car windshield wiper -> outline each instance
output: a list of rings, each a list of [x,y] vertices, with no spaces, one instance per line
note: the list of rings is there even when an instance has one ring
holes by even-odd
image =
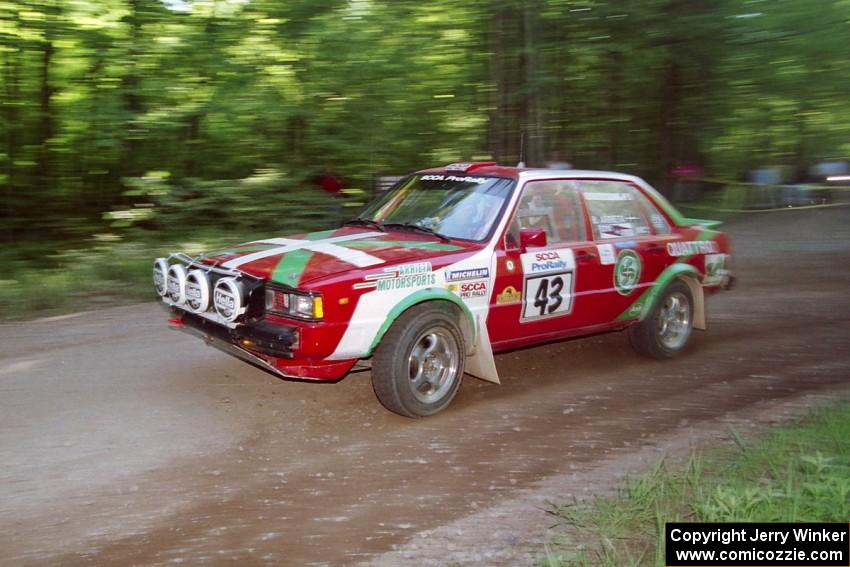
[[[406,222],[404,223],[384,223],[383,226],[387,228],[406,230],[422,233],[435,236],[445,243],[450,243],[451,239],[447,236],[436,231],[431,228],[426,227]]]
[[[356,217],[351,219],[347,220],[342,223],[342,226],[367,226],[375,229],[382,232],[386,232],[384,226],[380,223],[373,220],[363,218],[359,217]]]

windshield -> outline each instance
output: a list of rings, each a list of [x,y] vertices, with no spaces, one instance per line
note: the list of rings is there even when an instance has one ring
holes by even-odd
[[[432,230],[447,237],[480,241],[486,239],[500,216],[514,185],[514,180],[502,178],[474,176],[460,176],[441,174],[412,175],[371,204],[359,217],[387,225],[408,224]]]

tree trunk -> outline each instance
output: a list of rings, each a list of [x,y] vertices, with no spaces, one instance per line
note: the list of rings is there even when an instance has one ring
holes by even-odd
[[[18,115],[20,54],[8,51],[5,53],[3,74],[5,86],[4,97],[4,111],[6,144],[4,194],[4,225],[7,229],[4,233],[4,239],[8,242],[14,241],[14,234],[15,228],[12,222],[17,222],[15,212],[18,199],[15,198],[16,193],[16,172],[15,163],[17,158],[19,141],[18,136]]]
[[[525,0],[522,17],[523,25],[523,51],[521,61],[524,72],[522,116],[526,142],[526,148],[524,160],[527,164],[539,166],[543,165],[545,161],[543,153],[543,123],[539,89],[540,82],[538,77],[539,59],[536,42],[536,31],[540,25],[538,16],[540,9],[537,1]]]
[[[36,170],[42,190],[52,190],[53,171],[52,154],[50,146],[51,141],[55,134],[55,130],[52,104],[53,88],[50,81],[52,63],[55,50],[53,43],[52,24],[49,12],[43,29],[44,35],[41,52],[39,72],[39,123],[37,131],[37,143],[39,147]]]
[[[616,169],[620,154],[622,119],[622,99],[621,95],[623,80],[622,76],[623,58],[621,51],[610,51],[608,55],[609,61],[609,72],[608,125],[608,144],[607,169]]]
[[[679,64],[674,61],[669,61],[665,69],[661,84],[660,103],[657,132],[658,137],[657,148],[657,173],[660,187],[663,192],[668,192],[669,176],[677,151],[679,140],[677,128],[675,123],[682,97],[681,80],[681,70]]]
[[[126,72],[122,79],[122,104],[127,117],[123,141],[123,157],[117,167],[118,178],[126,176],[137,176],[142,174],[140,165],[139,153],[141,149],[141,134],[134,122],[144,109],[141,93],[141,79],[138,73],[138,59],[140,55],[141,34],[143,22],[142,15],[142,0],[129,0],[130,14],[125,18],[130,27],[129,44]]]
[[[507,61],[503,40],[506,15],[502,0],[492,0],[489,26],[488,41],[490,54],[489,65],[490,80],[492,85],[491,96],[491,107],[488,123],[488,145],[490,153],[495,160],[502,162],[506,157],[507,150],[506,137],[506,118],[505,113],[508,99],[505,66]]]

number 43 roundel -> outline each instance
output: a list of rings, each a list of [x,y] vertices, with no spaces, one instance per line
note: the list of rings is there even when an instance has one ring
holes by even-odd
[[[522,254],[524,281],[522,320],[526,321],[546,317],[570,314],[573,299],[575,263],[572,249],[560,249]]]

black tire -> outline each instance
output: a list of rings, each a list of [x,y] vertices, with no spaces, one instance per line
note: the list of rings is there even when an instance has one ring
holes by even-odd
[[[371,372],[373,388],[380,402],[389,410],[407,417],[423,417],[435,414],[447,407],[457,392],[462,382],[465,354],[464,338],[458,323],[460,312],[449,303],[434,301],[416,305],[398,317],[386,333],[374,353]]]
[[[629,328],[629,338],[634,349],[640,354],[657,359],[667,359],[675,357],[684,349],[691,334],[693,326],[694,304],[689,286],[681,280],[675,280],[664,289],[652,310],[645,319]]]

